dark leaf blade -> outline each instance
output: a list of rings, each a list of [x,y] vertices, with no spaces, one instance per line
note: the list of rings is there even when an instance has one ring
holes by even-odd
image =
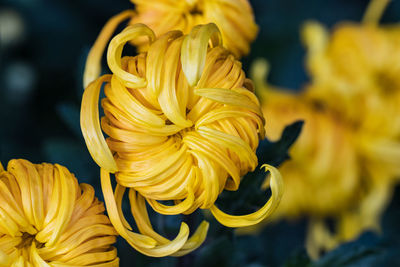
[[[274,166],[278,166],[286,160],[290,158],[289,150],[296,141],[300,135],[304,124],[304,120],[299,120],[295,122],[285,127],[285,128],[282,132],[281,137],[278,141],[274,142],[270,142],[269,140],[265,140],[261,142],[257,152],[258,159],[260,164],[269,164]]]

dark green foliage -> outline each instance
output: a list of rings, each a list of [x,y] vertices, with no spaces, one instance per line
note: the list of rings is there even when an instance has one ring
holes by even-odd
[[[280,140],[273,142],[261,142],[258,151],[258,155],[259,163],[263,164],[267,163],[275,166],[279,166],[282,162],[290,158],[290,148],[300,135],[302,128],[304,124],[304,121],[299,120],[286,127],[282,132]]]

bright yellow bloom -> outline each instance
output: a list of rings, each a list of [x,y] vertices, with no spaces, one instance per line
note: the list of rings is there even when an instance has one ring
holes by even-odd
[[[400,175],[400,25],[376,26],[376,14],[381,14],[383,8],[372,1],[371,7],[379,9],[373,12],[369,8],[363,24],[343,23],[335,27],[331,35],[323,26],[315,22],[307,23],[303,30],[303,38],[308,48],[307,63],[312,82],[299,94],[274,89],[264,84],[265,70],[264,62],[254,66],[256,89],[264,88],[263,111],[270,126],[266,131],[267,137],[275,138],[284,126],[299,119],[305,120],[304,128],[298,140],[290,151],[291,159],[283,164],[281,170],[285,179],[286,191],[276,215],[291,218],[301,215],[311,216],[307,247],[311,257],[317,257],[321,249],[332,249],[338,244],[355,238],[366,229],[378,230],[380,217],[390,198],[394,187]],[[324,222],[324,218],[334,218],[336,223],[334,233],[330,232]]]
[[[282,193],[282,182],[279,172],[271,166],[264,165],[270,171],[272,196],[263,208],[252,214],[238,216],[228,215],[217,208],[214,204],[222,190],[237,190],[242,176],[257,166],[256,149],[260,139],[264,138],[264,121],[258,100],[253,91],[253,84],[245,75],[240,62],[227,50],[222,47],[220,32],[215,24],[196,26],[188,36],[179,31],[168,32],[157,39],[151,29],[141,23],[128,27],[112,39],[109,45],[107,57],[109,67],[113,74],[100,77],[88,86],[83,95],[81,113],[81,127],[88,148],[93,158],[101,168],[102,187],[110,219],[117,230],[135,249],[149,256],[183,255],[197,248],[205,239],[209,223],[203,222],[190,239],[188,226],[184,222],[177,237],[172,241],[160,236],[152,229],[146,209],[146,202],[158,213],[167,215],[192,213],[197,209],[208,209],[220,223],[230,227],[239,227],[256,224],[271,214],[278,204]],[[123,46],[128,42],[146,36],[151,43],[148,51],[133,57],[121,57]],[[121,210],[121,201],[126,189],[128,189],[132,214],[141,234],[133,233]],[[100,123],[98,107],[99,93],[104,82],[105,97],[101,102],[105,114]],[[114,193],[110,181],[110,172],[115,174],[117,185]],[[159,201],[173,201],[173,205],[163,204]],[[103,136],[101,129],[109,136],[106,141]]]
[[[84,88],[100,74],[100,60],[107,43],[115,29],[121,21],[129,19],[131,25],[138,23],[142,23],[147,25],[155,32],[156,36],[160,36],[172,30],[177,30],[181,31],[185,34],[189,34],[193,27],[202,24],[214,23],[219,27],[224,42],[224,46],[233,53],[236,57],[240,57],[249,53],[250,47],[250,43],[255,39],[259,29],[255,23],[253,12],[248,0],[143,0],[131,0],[135,5],[135,11],[131,10],[125,11],[111,18],[104,27],[97,39],[87,58],[87,64],[92,67],[85,69],[84,80]],[[149,44],[147,38],[141,37],[131,41],[131,43],[137,46],[141,52],[147,51]]]
[[[46,267],[89,266],[106,267],[119,266],[119,261],[116,250],[112,245],[116,240],[116,232],[109,220],[104,214],[104,205],[94,195],[94,189],[88,184],[78,184],[77,179],[63,166],[44,163],[40,164],[33,164],[25,160],[18,159],[9,161],[6,172],[0,164],[0,199],[1,203],[0,212],[0,266],[11,266],[15,267],[32,266]]]

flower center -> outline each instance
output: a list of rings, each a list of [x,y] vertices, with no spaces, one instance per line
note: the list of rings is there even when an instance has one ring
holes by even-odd
[[[27,250],[31,247],[33,242],[35,242],[36,248],[40,248],[44,246],[44,244],[37,241],[35,237],[35,235],[32,235],[28,233],[23,233],[22,238],[21,244],[20,242],[16,247],[18,249],[23,250]]]
[[[188,5],[189,13],[194,16],[197,15],[203,15],[203,12],[200,4],[198,0],[186,0],[186,1]]]
[[[191,127],[190,127],[183,129],[177,133],[171,136],[174,139],[176,147],[179,149],[180,148],[182,144],[182,140],[187,133],[192,131],[194,130],[194,126],[193,126]]]
[[[380,92],[384,95],[391,94],[396,91],[398,87],[396,83],[396,79],[395,79],[390,75],[385,72],[381,71],[375,74],[375,80],[377,85],[381,88],[382,88],[382,92]]]

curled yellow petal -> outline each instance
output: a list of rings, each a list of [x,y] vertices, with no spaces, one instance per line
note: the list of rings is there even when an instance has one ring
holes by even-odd
[[[205,65],[207,51],[209,44],[210,39],[211,41],[212,47],[222,45],[222,38],[218,28],[217,28],[215,24],[211,23],[203,26],[199,25],[193,28],[190,34],[185,37],[182,44],[181,57],[181,62],[183,71],[185,74],[190,86],[195,86],[200,79],[202,73]]]
[[[229,215],[225,213],[218,209],[215,205],[210,208],[210,210],[216,219],[222,224],[231,227],[243,227],[252,225],[256,224],[260,222],[269,216],[278,206],[282,196],[283,192],[283,180],[281,175],[278,170],[274,167],[270,165],[264,164],[263,166],[266,170],[270,172],[271,176],[270,181],[270,186],[272,194],[271,197],[265,205],[257,211],[253,213],[246,215]]]
[[[103,77],[95,81],[88,86],[84,92],[82,99],[81,111],[80,116],[81,130],[90,153],[98,165],[106,169],[111,172],[115,172],[117,169],[113,156],[105,141],[104,137],[101,131],[99,119],[98,102],[101,86],[103,82],[110,80],[111,76],[103,76]]]
[[[127,19],[133,16],[136,13],[132,11],[125,11],[111,18],[103,28],[100,33],[95,42],[89,53],[86,61],[84,74],[83,79],[84,83],[83,84],[85,88],[93,81],[99,77],[101,70],[101,58],[108,41],[113,33],[117,27],[122,21]]]
[[[120,217],[120,213],[118,211],[115,200],[113,191],[111,185],[110,177],[109,172],[101,168],[101,184],[106,205],[110,220],[113,224],[118,233],[127,240],[127,242],[136,247],[144,247],[151,248],[155,246],[156,242],[152,238],[129,231],[124,225]]]
[[[129,41],[141,36],[147,36],[150,42],[154,42],[155,36],[153,32],[150,28],[143,24],[136,24],[126,28],[119,34],[112,39],[109,45],[107,56],[107,61],[110,69],[121,81],[125,85],[129,87],[134,88],[144,87],[146,84],[146,79],[142,78],[127,72],[121,68],[121,57],[123,48],[125,44]]]
[[[258,101],[254,102],[242,93],[233,90],[221,88],[203,88],[199,89],[194,89],[194,93],[200,96],[231,106],[242,107],[249,110],[253,111],[257,114],[261,114],[261,110]]]
[[[131,189],[129,193],[129,197],[131,202],[131,210],[140,231],[152,237],[156,240],[161,244],[167,245],[171,248],[171,241],[161,236],[154,231],[151,225],[147,212],[145,204],[144,198],[137,194]],[[209,222],[203,221],[195,232],[179,249],[179,250],[171,254],[171,256],[182,256],[187,254],[199,247],[204,241],[206,237],[209,226]]]
[[[188,240],[182,248],[178,251],[172,254],[172,256],[183,256],[195,250],[202,245],[206,238],[209,226],[209,224],[207,221],[203,221],[200,225],[196,231]]]

